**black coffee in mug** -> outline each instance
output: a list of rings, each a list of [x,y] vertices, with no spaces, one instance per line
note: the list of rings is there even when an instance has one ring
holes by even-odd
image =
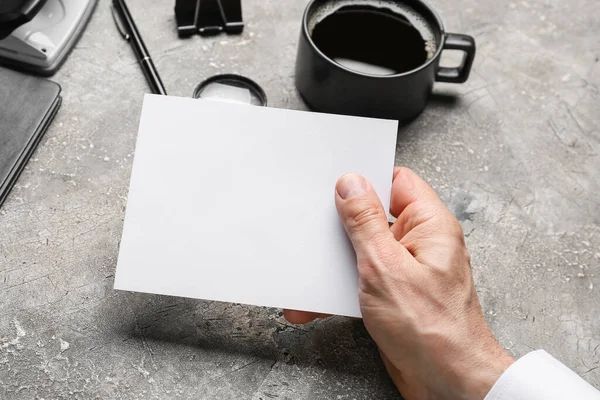
[[[328,57],[344,67],[361,72],[376,75],[388,75],[404,73],[416,69],[433,57],[437,48],[433,30],[423,18],[412,8],[401,3],[383,0],[338,0],[330,3],[313,17],[311,37],[317,47]]]
[[[422,0],[310,0],[303,16],[295,70],[295,82],[300,95],[311,109],[331,113],[395,119],[405,123],[415,118],[425,107],[432,92],[434,82],[462,83],[468,79],[475,55],[475,41],[471,36],[446,32],[440,18],[434,10]],[[464,56],[460,64],[452,67],[439,66],[443,50],[457,50],[463,52]]]

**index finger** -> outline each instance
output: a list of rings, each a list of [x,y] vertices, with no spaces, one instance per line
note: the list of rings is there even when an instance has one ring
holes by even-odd
[[[436,202],[441,203],[441,201],[430,185],[409,168],[401,167],[396,167],[394,171],[394,178],[392,186],[391,202],[390,207],[390,213],[397,219],[408,205],[417,201],[430,202]]]

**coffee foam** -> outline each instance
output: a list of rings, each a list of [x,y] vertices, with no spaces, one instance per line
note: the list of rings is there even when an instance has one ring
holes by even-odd
[[[365,6],[376,8],[387,9],[404,17],[419,31],[425,42],[425,48],[428,60],[434,56],[437,50],[437,43],[434,32],[429,23],[411,7],[394,0],[332,0],[318,6],[309,17],[308,24],[308,31],[311,37],[316,26],[326,18],[344,7]]]

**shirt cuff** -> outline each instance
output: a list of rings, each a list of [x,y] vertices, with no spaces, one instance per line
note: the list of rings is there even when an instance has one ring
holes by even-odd
[[[590,400],[600,400],[600,393],[584,380],[543,350],[538,350],[524,356],[509,367],[492,388],[484,400],[562,400],[567,399]]]

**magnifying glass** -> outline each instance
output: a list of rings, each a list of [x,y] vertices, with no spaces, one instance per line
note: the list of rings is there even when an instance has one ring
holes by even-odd
[[[234,74],[223,74],[208,78],[197,86],[193,94],[193,98],[233,103],[254,105],[257,106],[267,106],[267,97],[263,89],[257,83],[246,77]]]

